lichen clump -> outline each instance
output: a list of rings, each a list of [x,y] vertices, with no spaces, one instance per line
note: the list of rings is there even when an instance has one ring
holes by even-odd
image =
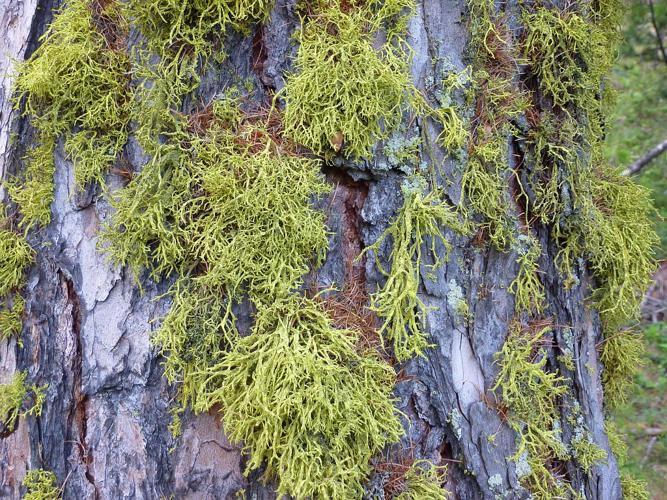
[[[2,216],[0,224],[0,340],[19,334],[22,326],[22,319],[26,303],[20,293],[25,283],[25,270],[34,262],[34,251],[27,242],[24,237],[8,229],[1,228],[8,225],[8,220]]]
[[[58,500],[60,497],[60,490],[57,486],[57,478],[53,472],[40,469],[34,469],[27,472],[23,480],[23,485],[26,489],[26,493],[23,497],[24,500]]]
[[[9,383],[5,384],[0,384],[0,421],[6,430],[13,431],[20,416],[31,415],[40,415],[42,406],[44,399],[44,393],[46,386],[39,387],[35,385],[26,385],[26,380],[27,376],[26,372],[16,372]],[[33,404],[29,407],[24,409],[24,404],[30,396],[33,400]]]
[[[565,495],[568,491],[568,485],[555,477],[549,469],[548,464],[554,460],[566,460],[569,456],[566,448],[561,439],[559,428],[558,398],[567,393],[564,377],[545,369],[547,361],[546,351],[541,346],[546,334],[550,332],[550,327],[532,328],[514,324],[502,349],[496,356],[499,367],[499,372],[495,386],[491,389],[501,396],[502,404],[507,407],[507,422],[517,432],[518,440],[517,451],[511,458],[516,462],[526,453],[530,471],[521,481],[527,486],[535,498],[549,499]]]
[[[285,134],[296,142],[307,147],[320,156],[340,151],[346,156],[368,156],[377,140],[386,138],[388,132],[396,128],[401,120],[410,86],[410,79],[401,29],[391,28],[415,7],[412,0],[365,1],[363,6],[337,0],[321,5],[316,1],[315,13],[307,19],[300,35],[300,45],[295,64],[296,71],[288,78],[285,90]],[[380,30],[389,27],[390,35],[378,50],[374,43]]]
[[[444,477],[446,473],[446,467],[440,467],[427,460],[416,460],[408,469],[405,473],[403,478],[404,486],[404,491],[394,497],[397,500],[447,500],[449,497],[447,490],[443,487]]]
[[[37,146],[28,152],[28,165],[23,178],[12,181],[8,186],[10,197],[19,205],[25,226],[46,225],[50,219],[50,205],[53,199],[54,152],[58,139],[63,136],[65,154],[75,164],[75,179],[79,188],[90,181],[101,181],[105,171],[123,148],[128,134],[130,100],[128,96],[129,60],[122,42],[125,26],[116,2],[100,2],[96,0],[72,0],[56,15],[39,47],[27,61],[19,65],[15,85],[17,96],[16,103],[23,106],[23,114],[29,117],[37,132]]]
[[[422,355],[429,345],[422,328],[428,309],[418,296],[422,273],[429,276],[446,262],[451,246],[444,233],[446,227],[463,235],[468,230],[454,209],[446,204],[438,191],[425,192],[424,178],[416,177],[405,182],[402,188],[404,203],[394,220],[374,244],[367,247],[364,252],[374,251],[379,270],[387,277],[386,281],[372,297],[372,308],[383,321],[379,331],[393,343],[394,354],[400,362],[416,355]],[[392,246],[389,257],[391,268],[385,271],[377,257],[385,243],[390,241]]]
[[[222,361],[208,371],[207,393],[198,400],[197,409],[203,411],[216,404],[221,404],[225,418],[225,430],[233,441],[242,442],[250,456],[247,473],[265,465],[264,479],[277,479],[277,496],[288,494],[297,498],[352,498],[361,496],[371,457],[389,443],[397,440],[403,432],[391,396],[395,376],[393,370],[372,353],[357,353],[358,331],[334,329],[331,320],[315,301],[291,295],[259,310],[251,335],[241,339]]]

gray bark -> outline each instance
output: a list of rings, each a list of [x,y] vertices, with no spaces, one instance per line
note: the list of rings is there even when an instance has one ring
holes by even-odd
[[[51,225],[30,235],[32,246],[38,250],[36,265],[30,270],[26,292],[27,312],[21,349],[13,339],[0,345],[4,380],[17,369],[28,369],[30,382],[49,385],[42,416],[22,418],[15,432],[0,440],[0,497],[19,498],[24,470],[39,467],[55,471],[66,499],[177,498],[229,498],[242,487],[248,498],[274,498],[271,487],[261,485],[255,476],[243,478],[243,455],[225,437],[219,415],[186,415],[183,436],[174,441],[168,430],[169,406],[175,392],[161,376],[161,362],[149,340],[158,320],[169,308],[167,299],[153,300],[167,290],[169,284],[143,280],[143,295],[125,270],[112,266],[96,248],[98,228],[109,216],[110,206],[93,186],[85,193],[75,193],[71,164],[58,152]],[[400,408],[411,422],[403,444],[413,444],[417,455],[449,466],[448,488],[460,499],[528,497],[518,481],[514,463],[507,458],[515,449],[515,434],[484,398],[498,374],[493,355],[502,348],[515,301],[507,289],[517,273],[516,254],[475,248],[469,238],[447,233],[454,246],[448,263],[430,280],[425,274],[421,300],[435,308],[428,314],[427,328],[435,345],[425,358],[411,360],[404,368],[407,376],[396,388]],[[370,291],[383,279],[371,257],[358,266],[351,261],[361,248],[376,241],[402,203],[399,172],[377,170],[374,164],[343,163],[325,170],[335,187],[328,202],[331,246],[327,260],[314,279],[324,286],[362,278]],[[581,406],[584,420],[598,446],[610,450],[603,425],[600,367],[595,347],[601,331],[598,315],[584,305],[588,279],[583,269],[578,271],[581,285],[566,291],[554,266],[556,247],[545,228],[539,235],[546,252],[541,261],[549,309],[558,324],[571,325],[577,370],[567,381]],[[289,36],[298,25],[292,0],[278,0],[268,22],[245,37],[230,34],[227,44],[230,58],[218,72],[206,76],[200,92],[206,98],[228,85],[228,76],[251,77],[258,90],[280,89],[294,50]],[[414,81],[423,89],[444,62],[459,71],[467,65],[464,0],[421,0],[410,26]],[[10,66],[8,56],[20,58],[30,55],[54,8],[50,0],[0,0],[0,39],[5,40],[0,69]],[[22,152],[30,145],[30,133],[24,121],[9,111],[10,80],[2,75],[0,101],[0,173],[4,176],[20,168]],[[574,487],[591,499],[621,498],[617,465],[610,452],[608,460],[593,467],[590,476],[571,466],[567,471]],[[427,161],[441,166],[442,181],[452,202],[459,203],[462,162],[446,157],[436,143],[437,132],[431,123],[418,121],[413,125],[429,142]],[[452,287],[462,287],[473,317],[469,324],[462,324],[446,297]],[[140,168],[141,151],[131,142],[126,151],[135,169]],[[265,52],[260,65],[254,64],[259,39]],[[554,340],[563,347],[568,342],[560,330]],[[11,129],[20,139],[14,146],[8,140]],[[565,438],[574,431],[563,417]],[[120,185],[119,178],[109,175],[109,186]],[[549,352],[555,367],[558,346]],[[486,438],[497,431],[493,445]]]

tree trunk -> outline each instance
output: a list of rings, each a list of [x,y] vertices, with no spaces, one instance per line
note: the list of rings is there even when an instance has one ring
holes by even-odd
[[[41,415],[25,415],[0,441],[0,497],[19,498],[26,491],[21,482],[28,469],[53,470],[64,498],[231,498],[242,489],[247,498],[275,498],[275,483],[264,484],[257,472],[243,476],[247,455],[224,435],[225,416],[214,410],[197,414],[189,410],[182,415],[182,435],[173,437],[169,429],[177,388],[163,377],[163,359],[150,339],[172,304],[167,293],[176,276],[153,280],[144,272],[138,286],[131,271],[110,261],[100,249],[98,232],[114,213],[105,191],[94,182],[81,189],[76,186],[72,164],[60,141],[55,150],[54,196],[49,225],[32,227],[26,236],[37,257],[27,272],[22,335],[0,343],[3,382],[17,371],[26,370],[30,384],[47,385]],[[547,370],[563,374],[567,395],[558,400],[560,435],[567,444],[582,427],[608,458],[596,461],[587,472],[575,459],[551,460],[550,470],[588,499],[622,498],[619,470],[606,434],[599,348],[603,327],[597,310],[589,304],[590,289],[598,285],[587,266],[573,265],[576,284],[568,287],[556,263],[560,247],[551,224],[532,219],[528,230],[541,246],[538,275],[544,292],[543,314],[520,314],[511,285],[520,271],[520,250],[510,247],[500,251],[485,241],[485,229],[463,235],[447,229],[445,235],[452,246],[447,262],[429,272],[430,256],[423,257],[418,298],[427,306],[424,327],[431,345],[423,354],[394,366],[401,371],[394,392],[406,432],[399,445],[377,454],[388,463],[409,449],[410,456],[448,467],[444,487],[456,498],[527,498],[529,494],[515,459],[519,438],[494,387],[499,374],[499,354],[517,317],[526,322],[549,317],[554,326],[544,347]],[[326,260],[306,280],[311,289],[360,285],[371,294],[387,281],[378,264],[388,271],[392,266],[388,246],[357,259],[363,249],[375,243],[402,209],[404,172],[385,158],[387,150],[376,146],[374,160],[358,160],[335,153],[322,162],[322,171],[333,190],[316,205],[325,212],[330,236]],[[292,37],[300,25],[295,0],[277,0],[264,21],[238,33],[230,29],[225,41],[226,60],[204,75],[194,98],[186,100],[182,110],[189,112],[237,82],[251,82],[254,101],[269,106],[272,92],[284,89],[299,46]],[[37,141],[30,120],[12,109],[11,58],[27,59],[36,49],[59,4],[51,0],[0,0],[3,50],[0,103],[0,173],[5,180],[22,172],[24,155]],[[426,95],[443,74],[463,71],[476,57],[471,31],[470,13],[464,0],[419,0],[408,25],[411,81]],[[421,139],[420,160],[451,206],[468,205],[462,191],[462,176],[472,149],[451,155],[439,143],[441,127],[428,117],[404,117],[404,124]],[[509,166],[504,200],[516,214],[525,210],[516,182],[524,183],[530,160],[518,126],[503,138]],[[520,2],[498,2],[507,36],[519,44],[525,37]],[[475,123],[475,99],[466,99],[463,90],[453,97],[471,140]],[[125,147],[122,167],[139,173],[147,157],[132,138]],[[525,64],[517,62],[510,76],[538,94],[540,74],[530,76]],[[368,478],[368,496],[385,494],[387,478],[379,469]],[[123,177],[111,169],[105,180],[111,192],[125,188]],[[234,311],[240,323],[253,317],[254,309],[246,301]],[[128,46],[140,44],[140,30],[132,24]],[[571,352],[574,365],[568,369],[558,355]],[[445,247],[438,242],[436,256],[444,257]],[[579,414],[572,418],[572,402],[578,402]],[[462,320],[460,301],[468,305]],[[525,127],[525,117],[511,118]],[[579,138],[583,156],[588,146]]]

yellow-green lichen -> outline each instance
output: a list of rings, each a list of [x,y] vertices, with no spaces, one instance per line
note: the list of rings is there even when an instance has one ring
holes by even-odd
[[[0,299],[11,292],[16,291],[23,287],[24,283],[25,269],[34,261],[34,251],[23,237],[12,231],[4,229],[0,229]]]
[[[22,296],[15,294],[9,299],[7,298],[0,298],[0,340],[19,335],[22,329],[22,320],[25,308],[25,301]]]
[[[393,343],[394,354],[398,360],[403,361],[415,355],[424,355],[423,350],[430,345],[421,329],[428,309],[418,296],[422,273],[430,275],[447,260],[447,255],[451,247],[444,234],[444,229],[449,228],[461,234],[467,233],[468,229],[460,220],[456,212],[442,200],[441,194],[437,191],[432,191],[425,194],[425,183],[421,177],[406,180],[402,188],[404,203],[393,222],[374,244],[366,248],[363,252],[374,251],[379,270],[387,277],[385,284],[372,297],[372,308],[383,321],[379,331]],[[391,267],[388,271],[383,268],[377,257],[386,240],[392,244],[389,260]],[[429,258],[433,259],[433,263],[428,263]]]
[[[623,494],[623,498],[627,500],[649,500],[650,496],[646,482],[636,477],[630,472],[624,469],[628,456],[628,447],[614,422],[608,419],[605,423],[605,428],[609,441],[610,448],[617,461],[620,471],[621,487]]]
[[[391,396],[395,375],[391,368],[371,353],[359,354],[356,349],[358,331],[336,329],[316,301],[292,295],[259,309],[251,335],[241,338],[220,364],[208,369],[207,393],[197,400],[197,409],[201,411],[220,403],[225,419],[225,430],[232,441],[241,442],[250,456],[247,473],[264,465],[264,479],[277,481],[277,496],[290,495],[296,498],[352,498],[362,495],[364,482],[369,472],[369,459],[388,443],[396,441],[403,432]]]
[[[53,472],[40,469],[34,469],[27,472],[22,483],[26,491],[23,500],[58,500],[60,497],[60,488],[57,487],[57,478]]]
[[[535,236],[531,235],[519,235],[515,241],[515,249],[518,254],[517,262],[519,266],[519,274],[509,287],[509,291],[515,295],[516,311],[524,311],[540,313],[542,310],[545,297],[544,287],[541,282],[539,275],[539,267],[538,260],[542,252],[541,245]]]
[[[143,34],[147,38],[152,49],[161,54],[168,50],[179,50],[184,47],[198,55],[211,54],[215,48],[210,37],[219,36],[229,27],[236,29],[245,29],[250,23],[260,22],[266,18],[273,4],[273,0],[130,0],[127,11],[140,28]]]
[[[634,383],[634,377],[644,362],[645,350],[641,335],[631,329],[622,329],[615,333],[609,334],[603,341],[600,354],[600,360],[603,366],[602,381],[604,390],[605,402],[609,407],[617,406],[626,400],[628,390]]]
[[[29,152],[27,158],[28,166],[22,179],[14,179],[8,186],[10,196],[19,206],[24,217],[23,224],[29,227],[35,224],[44,225],[50,220],[50,204],[53,198],[54,150],[59,137],[64,136],[64,150],[75,166],[75,179],[78,186],[94,181],[101,181],[106,168],[113,162],[127,140],[129,117],[129,61],[123,42],[125,26],[115,1],[102,3],[94,0],[71,0],[56,15],[39,47],[27,61],[18,65],[15,87],[17,92],[16,103],[23,105],[23,114],[30,117],[37,131],[37,146]]]
[[[311,208],[311,198],[327,191],[315,162],[283,150],[258,123],[232,124],[216,123],[201,137],[189,136],[187,149],[178,144],[164,148],[125,189],[117,194],[114,203],[117,210],[105,234],[110,243],[109,251],[117,262],[129,265],[137,271],[149,267],[157,277],[175,271],[185,273],[205,264],[202,281],[211,286],[223,285],[231,297],[237,298],[242,291],[249,291],[253,300],[266,300],[283,295],[297,287],[310,262],[320,262],[328,245],[323,216]]]
[[[410,79],[402,33],[397,33],[378,48],[374,44],[377,35],[386,25],[414,9],[414,0],[373,0],[362,6],[353,5],[346,8],[338,1],[318,4],[313,15],[306,20],[299,36],[300,45],[295,64],[296,71],[288,77],[285,89],[285,135],[319,155],[330,155],[341,150],[345,156],[368,156],[377,140],[386,138],[389,132],[397,127],[406,108]]]
[[[445,479],[447,468],[434,465],[431,461],[425,460],[416,460],[406,471],[403,478],[404,486],[404,491],[397,496],[393,497],[396,500],[447,500],[449,497],[448,493],[443,484]]]
[[[225,297],[224,289],[202,285],[193,279],[181,278],[170,290],[173,300],[170,310],[151,340],[159,349],[160,354],[165,356],[164,375],[170,383],[178,384],[181,408],[188,406],[193,407],[202,389],[205,375],[201,369],[218,363],[224,354],[237,340],[234,319],[229,302]]]
[[[607,452],[592,441],[588,435],[584,433],[585,434],[574,439],[571,444],[572,450],[572,455],[586,474],[590,473],[593,466],[607,459]]]
[[[502,349],[496,356],[499,367],[499,374],[493,389],[501,398],[503,405],[507,407],[507,422],[517,432],[518,440],[517,451],[511,458],[517,462],[527,453],[527,464],[530,471],[522,478],[522,482],[531,492],[535,499],[552,499],[566,494],[570,487],[554,475],[547,465],[554,460],[564,460],[568,458],[567,450],[561,439],[559,425],[559,398],[567,392],[564,378],[553,372],[546,370],[547,359],[545,350],[540,345],[551,328],[547,327],[534,329],[513,324],[507,339]]]
[[[39,387],[34,385],[27,386],[25,382],[27,376],[26,372],[16,372],[9,383],[5,384],[0,384],[0,421],[8,431],[13,431],[20,416],[33,415],[40,415],[45,395],[46,386]],[[24,404],[29,398],[33,400],[33,404],[24,410]]]
[[[571,269],[577,257],[587,257],[598,285],[593,293],[593,297],[605,323],[606,330],[612,332],[624,323],[637,317],[643,295],[650,283],[652,274],[656,267],[654,252],[658,239],[649,216],[653,208],[646,189],[636,184],[631,180],[608,168],[600,167],[591,172],[590,190],[589,197],[582,199],[579,216],[572,217],[565,231],[566,239],[559,254],[561,269]]]

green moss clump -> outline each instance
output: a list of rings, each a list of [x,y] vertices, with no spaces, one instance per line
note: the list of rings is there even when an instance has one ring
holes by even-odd
[[[641,335],[630,329],[623,329],[604,338],[600,355],[600,359],[603,365],[602,380],[605,394],[605,403],[610,407],[618,406],[626,400],[628,390],[634,383],[634,377],[644,362],[645,350]]]
[[[58,500],[60,497],[60,490],[57,486],[57,478],[53,472],[40,469],[34,469],[27,472],[23,480],[23,485],[26,489],[26,493],[23,500]]]
[[[347,156],[368,156],[375,142],[388,136],[399,124],[406,106],[407,92],[412,87],[401,34],[393,30],[397,40],[390,38],[377,50],[374,44],[378,32],[389,23],[401,17],[400,11],[413,12],[414,0],[369,1],[363,6],[344,7],[345,2],[337,0],[320,7],[307,22],[300,35],[300,46],[295,63],[296,71],[288,78],[285,90],[285,135],[319,155],[329,156],[340,150]]]
[[[330,319],[315,301],[292,295],[260,308],[251,335],[240,339],[233,350],[226,355],[222,362],[208,370],[207,393],[198,400],[197,409],[203,411],[216,404],[221,404],[225,420],[225,430],[232,441],[242,442],[250,455],[247,473],[265,464],[264,479],[277,479],[277,496],[290,495],[296,498],[353,498],[362,495],[364,481],[369,471],[369,459],[387,444],[400,438],[402,430],[391,396],[395,375],[391,368],[371,353],[359,354],[356,350],[358,331],[334,329]]]
[[[6,429],[12,432],[20,416],[31,415],[40,415],[43,402],[45,397],[44,393],[46,386],[39,387],[34,385],[28,386],[25,383],[27,375],[26,372],[16,372],[11,381],[7,384],[0,384],[0,420]],[[26,409],[22,410],[25,401],[31,394],[34,401],[33,405]]]
[[[607,459],[607,452],[592,441],[589,436],[583,435],[578,438],[573,440],[571,444],[573,456],[586,474],[590,473],[592,467],[598,463]]]
[[[499,367],[498,378],[492,390],[499,391],[503,403],[507,408],[507,422],[518,433],[518,447],[511,459],[517,461],[526,454],[530,472],[521,480],[531,492],[534,498],[546,500],[566,495],[570,487],[554,476],[547,467],[554,459],[563,460],[568,459],[568,453],[560,437],[558,399],[567,392],[564,378],[552,372],[545,370],[547,359],[545,351],[539,345],[545,335],[550,331],[548,327],[533,331],[518,324],[514,324],[502,349],[496,356]]]
[[[404,361],[415,355],[424,355],[423,350],[429,346],[421,326],[424,322],[427,308],[419,298],[418,294],[423,268],[430,273],[443,264],[451,247],[443,232],[443,228],[450,228],[461,234],[467,233],[468,229],[459,219],[458,214],[443,201],[438,191],[424,192],[426,187],[423,178],[409,178],[403,185],[404,204],[394,220],[374,244],[366,248],[363,252],[374,251],[379,270],[387,277],[386,283],[372,297],[372,308],[383,321],[379,333],[384,335],[393,343],[394,354],[399,361]],[[392,268],[387,272],[376,258],[381,248],[387,239],[391,239],[392,247],[389,259]],[[433,264],[426,264],[423,253],[426,245],[431,256],[434,260]],[[444,247],[444,254],[435,247],[439,241]]]
[[[427,460],[417,460],[408,469],[405,473],[403,480],[405,483],[405,490],[394,498],[398,500],[447,500],[449,495],[443,484],[445,479],[446,467],[439,467]]]
[[[22,210],[25,225],[44,224],[50,220],[49,207],[53,197],[53,156],[57,138],[64,134],[64,149],[75,165],[75,179],[78,186],[94,181],[101,181],[105,170],[114,160],[127,141],[129,116],[128,76],[129,60],[122,43],[125,27],[116,2],[99,2],[91,0],[71,0],[55,17],[40,45],[29,60],[19,65],[16,81],[17,103],[25,103],[23,114],[30,117],[38,132],[38,146],[29,153],[27,169],[23,180],[16,180],[9,185],[9,193]]]

